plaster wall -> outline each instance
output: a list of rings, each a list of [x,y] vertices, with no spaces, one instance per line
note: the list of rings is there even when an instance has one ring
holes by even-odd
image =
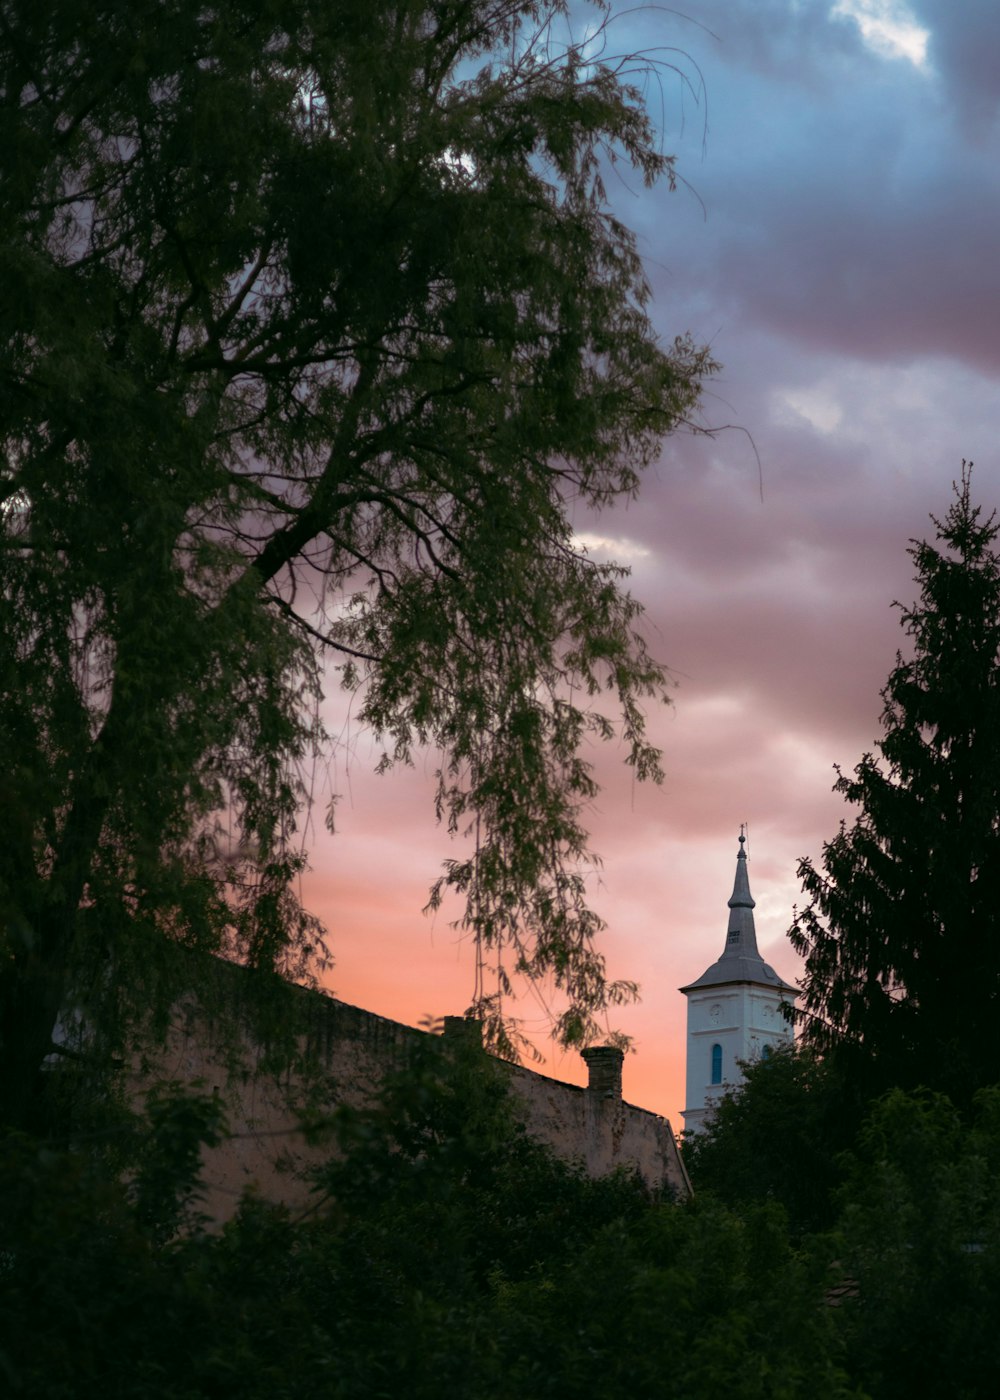
[[[192,1005],[177,1020],[157,1072],[165,1078],[194,1083],[222,1096],[232,1136],[219,1146],[205,1151],[203,1178],[206,1189],[202,1209],[217,1222],[230,1217],[247,1189],[304,1214],[317,1204],[305,1174],[328,1158],[331,1147],[310,1145],[299,1129],[298,1108],[322,1085],[320,1108],[342,1104],[360,1108],[372,1103],[384,1074],[405,1064],[413,1044],[427,1034],[330,998],[302,991],[306,1016],[302,1048],[308,1074],[277,1076],[267,1068],[262,1051],[246,1031],[236,1049],[216,1042],[211,1025]],[[579,1161],[590,1175],[601,1175],[620,1167],[637,1171],[648,1184],[686,1196],[690,1189],[669,1120],[623,1101],[619,1092],[570,1085],[518,1066],[508,1066],[512,1087],[527,1131],[565,1160]]]

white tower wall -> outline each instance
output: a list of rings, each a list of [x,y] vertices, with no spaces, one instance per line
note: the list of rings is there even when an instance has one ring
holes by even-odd
[[[724,1093],[742,1081],[740,1062],[753,1063],[763,1055],[789,1045],[793,1039],[793,1028],[784,1018],[781,1005],[789,996],[753,984],[743,983],[708,988],[688,994],[687,1024],[686,1107],[683,1113],[686,1129],[695,1130],[702,1125]],[[717,1044],[721,1049],[721,1083],[712,1083],[712,1050]]]

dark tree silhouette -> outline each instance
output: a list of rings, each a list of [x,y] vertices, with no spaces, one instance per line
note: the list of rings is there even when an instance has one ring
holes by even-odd
[[[306,971],[320,934],[294,901],[302,765],[319,739],[316,706],[328,656],[384,744],[387,767],[427,744],[439,754],[438,817],[478,836],[474,857],[448,867],[483,959],[556,980],[567,997],[566,1039],[585,1038],[595,1013],[630,989],[607,981],[582,883],[588,842],[580,813],[596,789],[585,755],[588,738],[620,735],[640,777],[657,775],[659,757],[643,735],[642,699],[664,693],[664,672],[643,646],[622,572],[575,547],[571,514],[632,496],[662,437],[691,414],[710,359],[686,339],[661,347],[646,314],[648,290],[633,238],[610,211],[601,180],[607,161],[621,160],[646,181],[674,178],[639,91],[649,64],[556,39],[559,0],[134,0],[2,0],[0,7],[0,343],[0,916],[0,1107],[16,1118],[31,1105],[60,1011],[119,1051],[139,1013],[159,1001],[157,971],[171,942],[196,943],[293,976]],[[497,1011],[482,987],[478,1010]]]
[[[1000,1012],[1000,558],[996,543],[1000,525],[971,502],[970,469],[964,464],[953,502],[932,542],[912,542],[921,597],[902,612],[902,624],[912,642],[912,656],[899,655],[884,690],[883,737],[850,778],[840,775],[835,788],[861,811],[824,849],[821,864],[802,861],[799,872],[810,903],[798,916],[789,936],[806,959],[802,1031],[806,1043],[833,1054],[870,1090],[924,1084],[943,1089],[963,1104],[977,1087],[996,1080],[997,1017]]]

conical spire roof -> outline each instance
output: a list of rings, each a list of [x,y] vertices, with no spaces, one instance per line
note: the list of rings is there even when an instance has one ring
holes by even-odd
[[[796,994],[796,989],[783,981],[771,966],[763,961],[758,951],[753,912],[755,903],[750,892],[747,870],[746,839],[741,830],[732,897],[728,901],[729,915],[725,946],[721,955],[697,980],[680,989],[684,993],[703,987],[736,983],[751,983]]]

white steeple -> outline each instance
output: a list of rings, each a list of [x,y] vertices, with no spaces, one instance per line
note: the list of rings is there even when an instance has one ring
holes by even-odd
[[[695,981],[679,989],[688,998],[685,1128],[690,1131],[700,1127],[727,1089],[741,1083],[740,1062],[751,1062],[792,1041],[793,1030],[781,1011],[782,1003],[794,1003],[797,993],[761,957],[757,947],[752,898],[747,874],[746,837],[741,827],[733,892],[728,902],[729,915],[725,946],[719,958]]]

